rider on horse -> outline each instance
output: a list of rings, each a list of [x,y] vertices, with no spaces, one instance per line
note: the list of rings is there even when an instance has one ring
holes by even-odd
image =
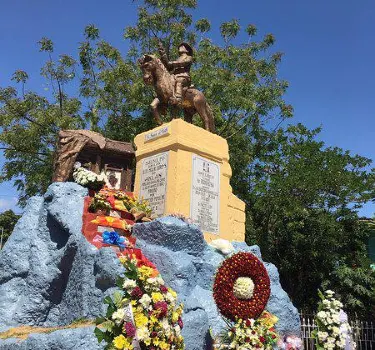
[[[175,77],[175,86],[174,97],[171,97],[170,102],[173,104],[181,105],[183,98],[183,87],[189,87],[191,82],[190,74],[190,70],[193,60],[193,51],[192,47],[188,44],[183,42],[178,46],[179,58],[175,61],[169,61],[168,57],[164,48],[160,41],[159,44],[159,51],[161,58],[161,60],[170,73]]]

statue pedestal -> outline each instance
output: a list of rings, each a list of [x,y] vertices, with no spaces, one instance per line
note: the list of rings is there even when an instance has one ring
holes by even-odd
[[[147,199],[156,215],[181,214],[193,220],[203,231],[207,242],[220,238],[239,241],[244,241],[245,231],[245,203],[234,195],[229,182],[232,174],[229,162],[228,144],[226,140],[201,128],[188,123],[179,118],[147,132],[137,135],[134,140],[136,147],[136,174],[134,191],[137,196]]]

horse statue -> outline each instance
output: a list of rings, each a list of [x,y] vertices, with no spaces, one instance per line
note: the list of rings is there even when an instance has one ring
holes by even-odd
[[[143,80],[148,85],[153,85],[156,92],[157,97],[152,101],[151,106],[154,118],[160,126],[162,122],[160,115],[165,115],[171,99],[174,95],[175,77],[169,72],[160,59],[154,55],[148,54],[138,60],[143,74]],[[214,117],[211,109],[203,93],[191,86],[183,88],[183,99],[181,104],[184,114],[184,120],[192,124],[193,115],[197,112],[202,120],[205,129],[211,132],[215,132]]]

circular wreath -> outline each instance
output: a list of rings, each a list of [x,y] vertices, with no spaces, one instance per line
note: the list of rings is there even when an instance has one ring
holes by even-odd
[[[239,318],[243,319],[256,318],[260,315],[265,308],[270,295],[270,280],[266,269],[261,261],[253,254],[244,252],[240,252],[225,260],[219,268],[216,275],[213,290],[214,299],[221,313],[226,317],[234,321]],[[239,277],[250,277],[254,284],[254,289],[250,299],[240,299],[236,297],[233,291],[234,285]]]

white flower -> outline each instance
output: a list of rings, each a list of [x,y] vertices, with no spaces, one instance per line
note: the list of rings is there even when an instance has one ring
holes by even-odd
[[[139,301],[144,308],[144,309],[148,309],[150,305],[152,300],[149,296],[150,295],[144,294],[140,300]]]
[[[128,280],[125,280],[123,284],[123,288],[128,291],[129,290],[131,290],[135,288],[136,287],[136,283],[135,281],[131,279],[126,279]]]
[[[150,339],[150,334],[148,328],[146,326],[142,326],[144,327],[137,328],[137,333],[136,333],[138,340],[146,342],[147,341]]]
[[[254,288],[255,286],[253,280],[249,277],[239,277],[235,282],[233,288],[233,293],[238,299],[242,299],[245,300],[250,299],[253,295]]]
[[[223,255],[227,255],[234,251],[234,248],[230,241],[223,239],[215,239],[217,240],[213,240],[209,245],[211,246],[222,253]]]
[[[120,324],[124,319],[126,314],[125,311],[125,309],[121,308],[120,308],[112,314],[112,319],[117,323],[115,324]]]
[[[167,318],[163,318],[161,322],[160,321],[163,331],[163,332],[168,338],[171,334],[171,327]]]
[[[173,305],[175,304],[176,300],[170,292],[167,292],[164,296],[165,300],[169,303]]]
[[[336,293],[331,290],[326,290],[325,293],[328,297],[331,297]]]
[[[317,335],[318,335],[318,338],[320,342],[324,342],[327,338],[328,337],[328,333],[327,332],[323,332],[319,331]]]
[[[337,336],[339,335],[340,331],[341,330],[337,327],[332,327],[332,335]]]
[[[174,330],[177,336],[180,336],[181,334],[181,329],[179,325],[175,325],[177,326],[174,326]]]
[[[332,303],[335,308],[339,308],[339,309],[343,307],[343,305],[340,301],[336,300],[333,300]]]
[[[322,311],[319,311],[316,316],[320,319],[322,320],[326,318],[327,315],[326,312]]]

